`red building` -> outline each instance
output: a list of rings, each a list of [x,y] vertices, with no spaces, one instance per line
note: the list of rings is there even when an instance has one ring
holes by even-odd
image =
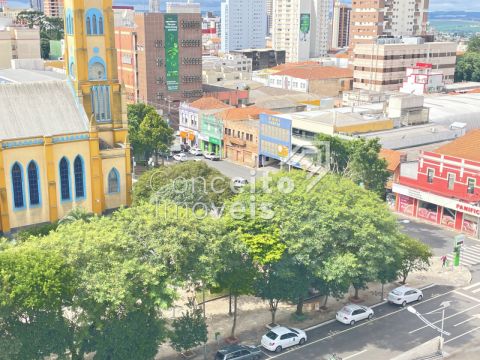
[[[398,183],[394,184],[392,190],[396,195],[396,210],[401,213],[454,229],[479,238],[480,217],[480,130],[475,130],[432,152],[423,152],[419,160],[417,168],[408,170],[408,166],[402,167]]]

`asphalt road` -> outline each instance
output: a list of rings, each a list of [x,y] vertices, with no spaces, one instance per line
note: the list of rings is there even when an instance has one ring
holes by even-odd
[[[366,321],[350,326],[335,322],[327,323],[317,328],[307,331],[308,341],[305,345],[287,349],[279,354],[271,353],[263,349],[264,359],[294,360],[305,359],[328,359],[331,354],[335,353],[344,360],[350,359],[359,360],[388,360],[438,336],[435,330],[425,326],[423,322],[403,308],[388,304],[383,304],[374,308],[375,316],[371,321]],[[480,282],[473,287],[458,289],[442,286],[434,286],[424,290],[425,297],[423,301],[412,305],[430,321],[440,326],[441,318],[441,313],[436,311],[444,301],[451,301],[451,306],[445,311],[445,330],[452,334],[445,339],[445,352],[452,352],[468,342],[479,341],[480,330],[480,310],[480,291],[475,294],[474,290],[480,289]]]

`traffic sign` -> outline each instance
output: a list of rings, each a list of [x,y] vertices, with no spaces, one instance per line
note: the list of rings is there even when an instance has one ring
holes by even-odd
[[[460,234],[460,235],[455,236],[454,241],[454,247],[459,246],[460,246],[464,245],[465,239],[466,238],[464,234]]]

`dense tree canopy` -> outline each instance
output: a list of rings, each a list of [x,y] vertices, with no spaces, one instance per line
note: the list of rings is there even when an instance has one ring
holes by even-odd
[[[480,81],[480,36],[475,36],[470,39],[468,45],[467,52],[463,55],[457,57],[457,61],[455,73],[455,82],[468,81]]]

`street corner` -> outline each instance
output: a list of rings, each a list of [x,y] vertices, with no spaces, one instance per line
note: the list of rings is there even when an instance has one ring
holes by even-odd
[[[436,257],[431,257],[431,264],[428,270],[414,272],[409,276],[409,285],[419,287],[434,283],[438,285],[459,287],[468,285],[472,279],[472,274],[470,268],[464,265],[454,266],[451,262],[447,262],[444,267],[440,258]]]

